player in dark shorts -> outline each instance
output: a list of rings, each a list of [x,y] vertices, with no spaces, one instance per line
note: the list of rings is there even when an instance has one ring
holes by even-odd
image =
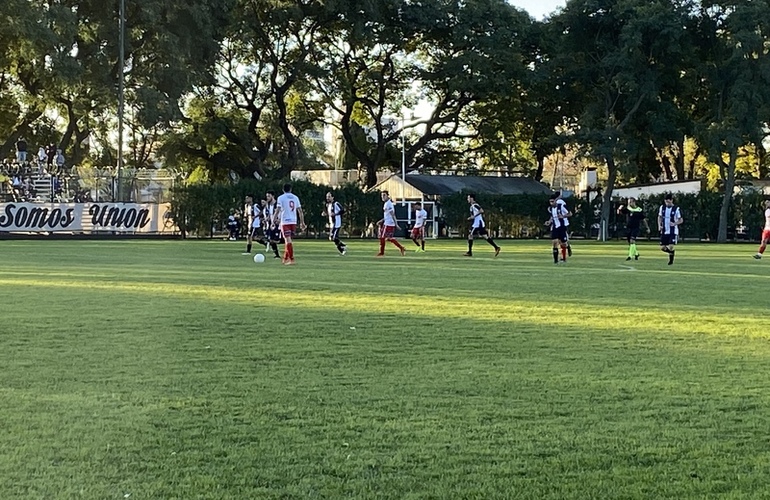
[[[620,205],[617,211],[618,215],[627,215],[627,239],[629,246],[626,261],[629,261],[633,259],[638,260],[640,255],[637,249],[636,242],[640,234],[642,222],[647,226],[646,217],[642,208],[636,204],[636,199],[632,197],[628,199],[627,206]],[[647,230],[649,233],[649,226]]]
[[[571,213],[567,210],[565,205],[558,203],[557,195],[552,195],[549,199],[549,205],[548,209],[549,217],[545,224],[549,226],[551,230],[552,250],[554,264],[559,264],[559,251],[561,248],[561,262],[566,263],[568,255],[567,250],[568,239],[567,228],[568,226],[566,222]]]

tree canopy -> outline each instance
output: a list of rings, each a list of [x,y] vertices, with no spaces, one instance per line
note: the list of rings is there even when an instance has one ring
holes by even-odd
[[[605,198],[608,203],[614,183],[689,178],[697,174],[696,165],[712,164],[718,188],[726,193],[720,239],[726,237],[726,216],[737,175],[768,176],[767,140],[770,111],[770,0],[571,0],[551,17],[540,22],[503,0],[191,0],[180,4],[156,0],[126,1],[126,66],[119,68],[118,6],[92,0],[5,0],[0,6],[0,153],[7,157],[20,136],[33,146],[56,143],[74,163],[115,164],[117,88],[122,71],[126,82],[127,162],[136,167],[158,162],[204,173],[211,182],[229,177],[279,179],[293,170],[343,165],[359,169],[366,184],[372,186],[382,170],[445,170],[497,170],[542,178],[546,158],[569,148],[606,167]]]

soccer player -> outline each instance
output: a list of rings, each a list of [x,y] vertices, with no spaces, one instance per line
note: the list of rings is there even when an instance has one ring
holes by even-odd
[[[765,225],[762,233],[761,240],[761,244],[759,248],[758,253],[754,255],[754,259],[761,259],[764,252],[767,246],[770,241],[770,200],[765,200],[764,205],[765,209],[764,213],[765,217]]]
[[[565,263],[568,256],[567,247],[567,226],[566,221],[571,214],[566,208],[564,204],[559,204],[557,195],[552,195],[549,199],[549,206],[548,208],[549,218],[545,223],[551,227],[552,251],[554,264],[559,264],[559,249],[561,249],[561,261]]]
[[[277,207],[276,220],[280,222],[280,229],[285,242],[284,249],[284,255],[282,261],[284,265],[291,265],[295,264],[292,239],[296,231],[297,224],[303,232],[306,228],[300,201],[298,197],[291,192],[292,188],[291,184],[287,183],[283,187],[283,194],[278,197],[277,202]]]
[[[262,245],[267,247],[267,243],[262,226],[262,207],[261,202],[254,205],[252,196],[247,196],[245,200],[245,205],[244,214],[246,214],[248,218],[249,230],[247,237],[247,248],[243,255],[250,255],[253,241],[256,241]]]
[[[278,244],[281,238],[280,231],[276,223],[276,219],[277,205],[274,191],[267,191],[265,196],[266,202],[263,208],[263,218],[266,234],[270,247],[274,254],[274,258],[281,258],[278,248]]]
[[[675,246],[677,242],[679,231],[678,227],[684,222],[679,208],[673,204],[673,195],[667,194],[664,198],[664,204],[660,206],[658,217],[658,228],[660,232],[660,245],[663,252],[668,253],[669,260],[667,265],[673,265],[675,256]]]
[[[426,210],[423,209],[421,203],[414,203],[415,209],[415,222],[411,232],[411,239],[418,247],[414,252],[425,252],[425,226],[428,214]]]
[[[566,244],[568,257],[572,257],[572,252],[571,243],[569,239],[569,219],[565,217],[564,221],[565,225],[565,232],[567,239]],[[568,211],[566,206],[566,202],[562,199],[562,195],[561,191],[556,191],[557,199],[557,203],[564,211]]]
[[[627,215],[627,240],[629,244],[628,255],[625,261],[629,261],[633,258],[637,261],[640,256],[637,249],[636,242],[639,236],[642,222],[646,224],[645,215],[641,207],[637,206],[635,198],[630,197],[626,206],[620,205],[617,211],[618,215]]]
[[[341,231],[343,209],[339,202],[335,201],[333,194],[330,192],[326,192],[326,209],[324,214],[328,216],[330,230],[329,239],[334,242],[340,255],[346,255],[346,245],[340,240],[339,235],[340,229]]]
[[[235,212],[235,210],[231,210],[226,224],[228,229],[229,234],[228,239],[230,241],[236,241],[239,235],[239,228],[240,224],[237,219]]]
[[[468,194],[467,199],[470,206],[470,211],[471,215],[467,220],[472,221],[472,225],[471,230],[468,236],[468,252],[462,255],[469,257],[473,255],[472,250],[475,236],[479,236],[485,239],[494,249],[494,256],[497,257],[501,249],[488,234],[483,217],[484,210],[476,202],[475,194]]]
[[[386,241],[390,242],[398,248],[403,257],[405,254],[405,249],[394,237],[395,229],[397,224],[394,205],[390,199],[388,191],[381,191],[381,197],[383,204],[383,219],[379,220],[377,224],[379,231],[379,251],[376,257],[383,257],[384,255]]]

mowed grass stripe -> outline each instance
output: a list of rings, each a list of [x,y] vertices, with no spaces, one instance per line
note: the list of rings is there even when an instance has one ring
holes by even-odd
[[[462,242],[440,243],[432,254],[374,261],[367,252],[373,243],[354,242],[350,259],[336,258],[328,242],[302,242],[302,259],[295,269],[269,264],[259,267],[237,254],[242,247],[220,242],[124,242],[106,247],[78,242],[24,242],[0,262],[4,310],[0,380],[0,498],[199,498],[203,499],[378,498],[578,499],[593,498],[761,498],[770,472],[770,451],[760,437],[770,423],[770,347],[757,328],[763,315],[765,268],[736,247],[688,246],[674,273],[668,275],[662,255],[636,265],[637,271],[616,271],[624,256],[620,245],[586,245],[567,267],[551,266],[544,242],[505,243],[513,257],[461,259]]]
[[[435,296],[431,297],[429,307],[421,302],[422,296],[407,294],[401,295],[359,292],[355,294],[324,291],[322,298],[315,292],[304,292],[296,289],[288,290],[278,288],[245,290],[214,286],[181,286],[171,283],[84,283],[59,280],[0,279],[0,286],[74,289],[84,291],[90,290],[117,291],[143,295],[166,295],[201,300],[255,305],[259,309],[290,304],[292,308],[315,312],[346,311],[360,311],[433,317],[441,319],[472,319],[511,324],[526,323],[552,327],[575,326],[576,320],[587,312],[578,304],[555,301],[503,301],[491,298],[464,298],[460,300],[454,298]],[[592,305],[590,312],[592,330],[633,331],[639,328],[682,334],[742,335],[767,338],[770,334],[765,327],[766,320],[758,316],[731,316],[729,325],[725,323],[725,315],[702,312],[686,314],[679,308],[674,307],[661,310],[642,309],[629,306],[604,306]]]

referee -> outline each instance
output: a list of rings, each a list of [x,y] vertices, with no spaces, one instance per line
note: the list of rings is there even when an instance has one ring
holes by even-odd
[[[639,258],[636,242],[640,234],[642,221],[647,227],[649,233],[649,227],[645,220],[645,215],[641,207],[637,206],[635,197],[628,198],[627,206],[620,205],[617,211],[618,214],[627,216],[627,239],[629,246],[626,261],[630,261],[631,259],[638,260]]]

